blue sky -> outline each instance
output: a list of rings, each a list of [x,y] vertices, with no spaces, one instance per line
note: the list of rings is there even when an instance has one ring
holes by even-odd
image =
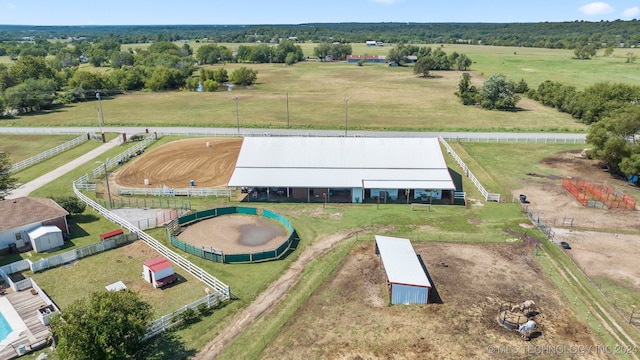
[[[233,0],[229,1],[199,0],[168,1],[164,0],[17,0],[0,0],[0,24],[41,25],[159,25],[182,24],[296,24],[312,22],[489,22],[493,23],[563,21],[583,20],[587,21],[640,19],[640,0],[613,0],[598,2],[586,0],[463,0],[320,0]]]

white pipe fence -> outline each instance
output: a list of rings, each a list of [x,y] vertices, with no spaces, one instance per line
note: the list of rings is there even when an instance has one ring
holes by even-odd
[[[228,188],[202,188],[198,187],[190,188],[171,188],[164,186],[166,187],[144,188],[136,188],[116,187],[116,194],[121,195],[146,196],[177,196],[200,197],[228,197],[232,195],[232,190]]]
[[[86,134],[80,136],[65,143],[57,146],[51,149],[49,149],[39,154],[29,158],[16,163],[11,166],[10,171],[11,173],[15,173],[45,160],[55,156],[60,153],[66,151],[83,143],[89,140]]]
[[[493,193],[489,193],[471,171],[464,162],[455,152],[451,147],[444,139],[443,137],[439,137],[440,142],[444,145],[447,151],[457,162],[461,167],[465,175],[471,180],[481,193],[484,197],[486,201],[493,201],[500,202],[500,194]]]
[[[586,139],[582,138],[566,137],[568,138],[545,137],[476,137],[468,136],[464,137],[454,136],[442,136],[440,137],[450,141],[465,142],[475,142],[498,143],[508,143],[531,144],[586,144]]]
[[[147,146],[149,144],[156,140],[155,135],[150,135],[143,140],[138,143],[127,150],[113,157],[108,159],[105,163],[98,167],[92,170],[92,175],[94,179],[104,175],[106,166],[107,171],[112,169],[126,162],[130,159],[143,153]]]

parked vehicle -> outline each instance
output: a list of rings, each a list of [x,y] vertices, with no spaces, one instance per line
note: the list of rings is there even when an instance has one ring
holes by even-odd
[[[571,249],[571,247],[569,243],[565,241],[562,241],[560,244],[561,247],[565,249]]]

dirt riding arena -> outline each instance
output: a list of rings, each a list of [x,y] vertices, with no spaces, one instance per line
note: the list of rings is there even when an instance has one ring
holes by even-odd
[[[204,220],[188,226],[178,235],[178,239],[186,243],[199,247],[209,247],[220,250],[225,254],[233,254],[252,253],[275,249],[287,240],[287,234],[284,228],[275,222],[258,216],[242,215],[225,215],[210,219]]]
[[[523,188],[514,192],[514,196],[523,193],[531,203],[526,206],[537,214],[547,225],[553,228],[556,242],[563,241],[569,242],[572,249],[566,251],[590,277],[602,276],[640,292],[640,264],[637,260],[640,254],[637,245],[640,241],[640,211],[595,209],[582,206],[562,185],[561,177],[568,176],[582,178],[594,184],[603,184],[620,190],[628,194],[634,187],[625,181],[611,177],[609,173],[603,170],[601,164],[597,161],[583,158],[578,151],[560,153],[543,160],[542,164],[556,170],[560,176],[543,177],[533,174],[523,180]]]
[[[573,320],[569,306],[561,301],[553,285],[547,282],[528,247],[521,243],[486,244],[413,243],[416,253],[422,256],[443,303],[426,305],[401,305],[387,306],[388,298],[384,284],[384,271],[374,253],[374,243],[364,242],[355,247],[331,280],[327,282],[302,306],[291,322],[287,323],[273,343],[264,353],[268,359],[296,359],[307,358],[338,359],[464,359],[527,358],[541,354],[542,347],[558,349],[579,345],[586,347],[597,344],[591,330]],[[500,303],[507,301],[523,301],[533,299],[538,306],[536,320],[539,325],[527,342],[518,333],[499,324],[497,318]],[[598,359],[607,357],[593,350],[570,355],[568,350],[553,358]]]
[[[167,187],[186,188],[190,186],[190,181],[194,180],[196,186],[205,187],[226,187],[235,167],[242,143],[242,138],[199,138],[177,140],[153,149],[130,161],[128,165],[115,173],[115,181],[118,186],[139,188],[148,187],[153,188],[167,186]],[[145,179],[149,181],[149,185],[145,185]]]

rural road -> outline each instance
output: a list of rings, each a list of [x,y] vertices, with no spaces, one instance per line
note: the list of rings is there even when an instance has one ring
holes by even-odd
[[[289,129],[267,129],[245,128],[219,128],[175,127],[104,127],[105,132],[135,134],[148,132],[169,135],[234,136],[239,134],[245,136],[345,136],[345,130],[311,130]],[[499,139],[554,139],[571,142],[584,142],[586,138],[586,133],[527,133],[505,132],[408,132],[386,131],[350,131],[346,131],[347,137],[435,137],[440,136],[447,138],[494,140]],[[12,134],[29,133],[42,133],[46,134],[67,133],[78,133],[97,132],[98,128],[82,127],[36,128],[0,127],[0,133]]]

